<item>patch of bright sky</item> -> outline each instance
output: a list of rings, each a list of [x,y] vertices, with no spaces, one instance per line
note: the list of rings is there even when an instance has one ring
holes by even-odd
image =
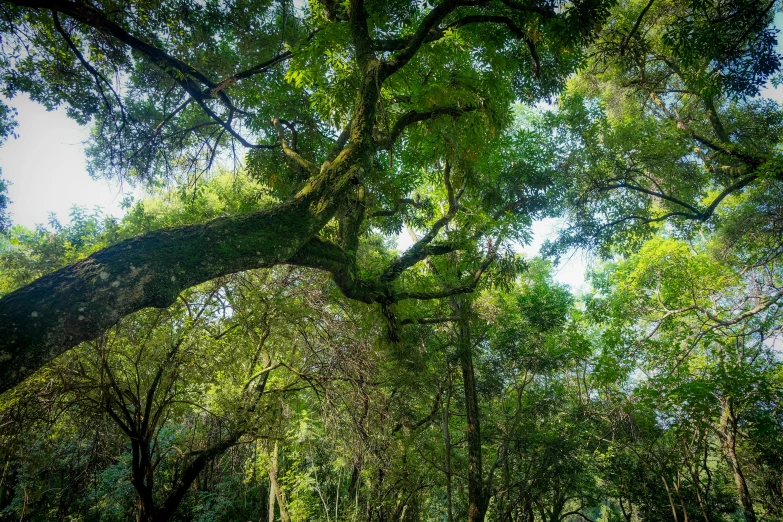
[[[123,190],[128,191],[129,187],[120,187],[118,182],[91,178],[87,172],[84,145],[89,136],[89,129],[68,118],[63,107],[49,112],[43,106],[32,101],[24,94],[5,102],[17,109],[17,139],[10,137],[0,149],[0,166],[3,178],[10,182],[7,195],[12,202],[9,209],[13,223],[29,228],[48,223],[50,213],[54,213],[61,222],[68,223],[71,210],[74,206],[84,206],[90,210],[99,206],[105,214],[120,217],[125,213],[119,206],[124,197]]]

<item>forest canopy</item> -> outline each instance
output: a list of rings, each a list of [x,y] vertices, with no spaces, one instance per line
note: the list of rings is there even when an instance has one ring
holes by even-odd
[[[69,116],[90,129],[87,171],[147,191],[120,220],[75,208],[70,222],[28,229],[10,224],[3,181],[0,189],[0,520],[139,520],[594,521],[783,521],[783,380],[781,322],[783,231],[783,110],[764,94],[782,79],[774,19],[781,5],[760,0],[471,0],[155,1],[0,1],[0,87],[6,100],[23,93],[49,108],[64,106]],[[578,294],[553,280],[554,263],[580,249],[595,257],[588,288]],[[535,220],[556,217],[563,226],[537,259],[520,255]],[[0,141],[13,136],[15,111],[1,101]]]

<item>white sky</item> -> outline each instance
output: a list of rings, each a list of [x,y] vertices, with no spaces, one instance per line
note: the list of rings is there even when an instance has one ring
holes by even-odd
[[[123,198],[118,184],[102,180],[94,180],[87,174],[84,144],[89,135],[88,127],[82,127],[66,116],[64,108],[49,112],[42,106],[32,101],[25,95],[19,95],[8,103],[18,110],[16,133],[19,139],[9,138],[0,149],[0,166],[3,178],[10,182],[8,194],[12,202],[9,208],[13,222],[31,228],[48,222],[49,213],[53,211],[63,223],[68,222],[71,208],[75,205],[85,206],[89,209],[98,206],[107,214],[119,217],[123,213],[119,206]]]

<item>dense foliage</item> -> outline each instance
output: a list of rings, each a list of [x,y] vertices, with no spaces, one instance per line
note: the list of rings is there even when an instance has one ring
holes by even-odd
[[[72,117],[91,128],[89,172],[145,187],[147,193],[120,220],[75,208],[67,225],[54,220],[34,230],[9,225],[2,180],[0,193],[0,520],[268,520],[604,522],[783,520],[783,375],[781,333],[783,226],[783,110],[762,93],[781,73],[773,18],[780,5],[756,0],[585,0],[313,1],[167,1],[163,2],[10,0],[0,3],[0,76],[5,97],[22,92],[50,107],[64,104]],[[553,280],[553,262],[579,247],[596,258],[586,290],[577,293]],[[563,229],[542,249],[550,260],[519,255],[535,219],[559,217]],[[14,110],[0,104],[0,140],[14,133]]]

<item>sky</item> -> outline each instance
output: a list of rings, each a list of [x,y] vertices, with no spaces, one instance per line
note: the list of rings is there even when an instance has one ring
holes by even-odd
[[[80,126],[66,116],[64,108],[48,112],[43,106],[32,101],[24,94],[6,102],[18,110],[16,134],[18,139],[9,138],[0,149],[0,166],[3,178],[11,182],[7,193],[12,202],[9,208],[13,222],[32,229],[38,224],[46,224],[51,211],[63,222],[68,222],[71,208],[75,205],[85,206],[91,209],[98,206],[107,214],[121,216],[122,191],[116,182],[92,179],[87,172],[84,143],[89,136],[89,128]]]

